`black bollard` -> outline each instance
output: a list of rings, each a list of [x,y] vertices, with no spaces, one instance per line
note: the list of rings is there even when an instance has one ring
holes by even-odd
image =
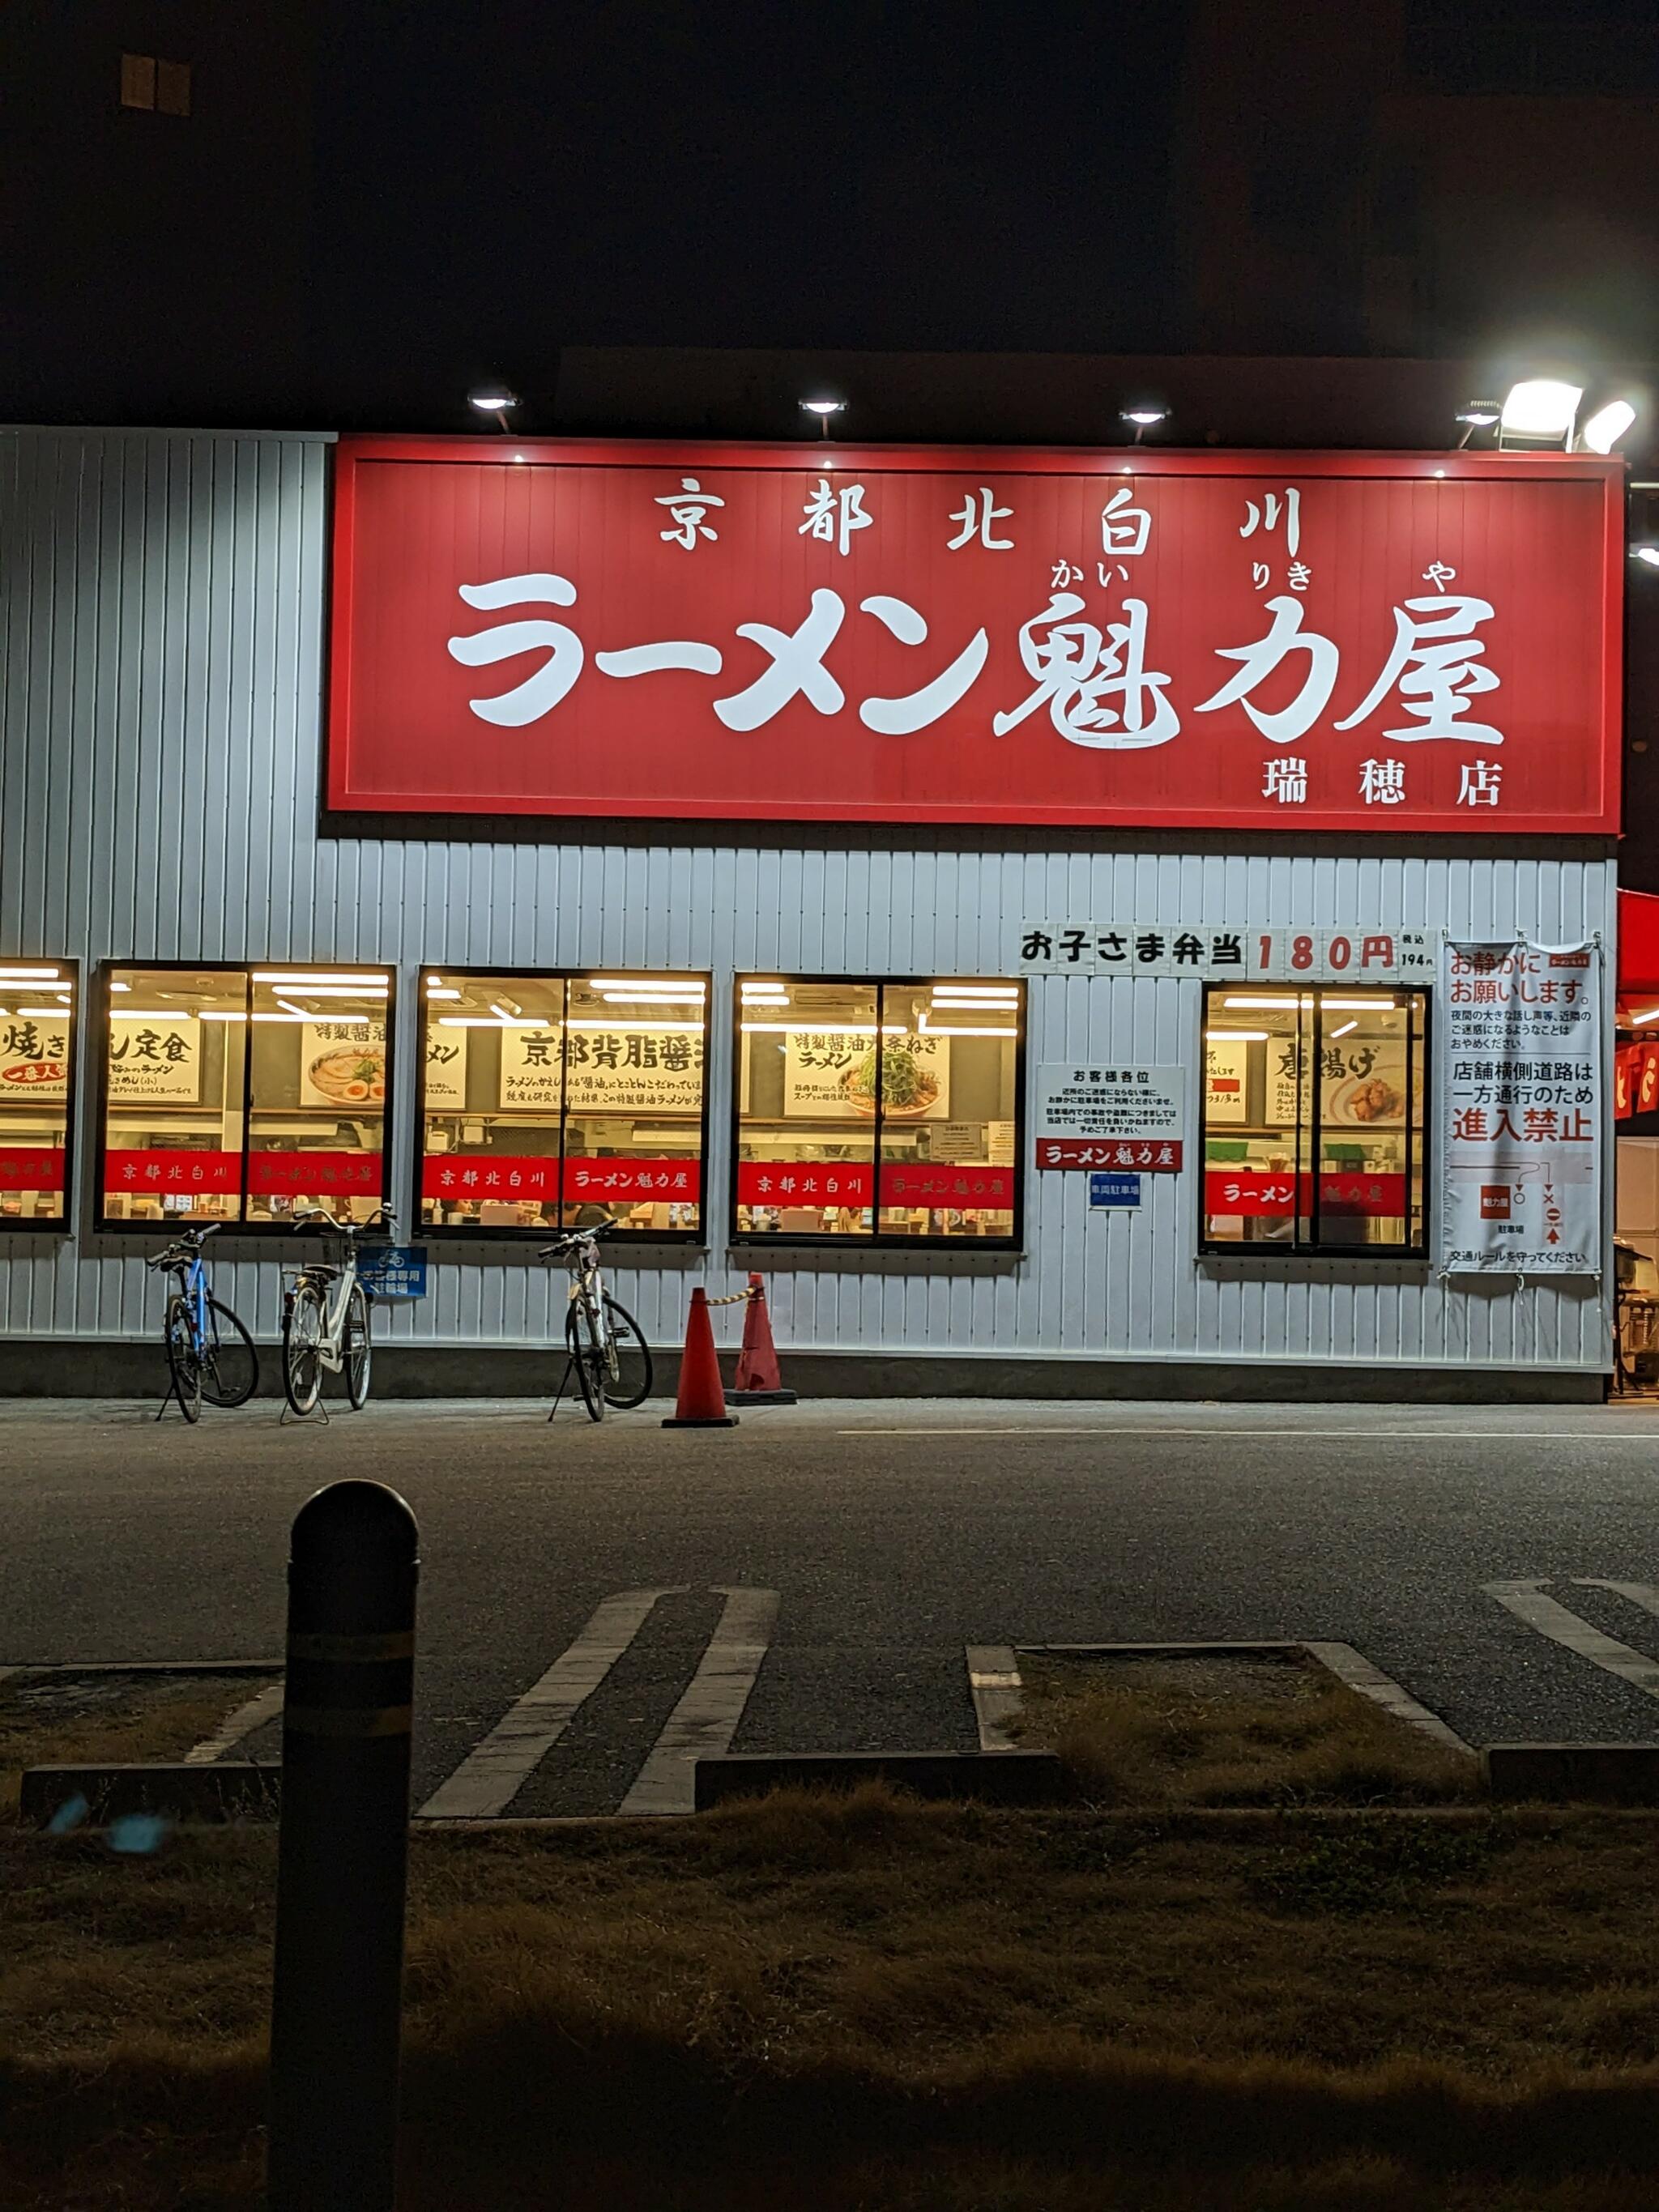
[[[292,1528],[270,2062],[268,2199],[270,2212],[392,2212],[410,1800],[410,1736],[418,1532],[410,1508],[392,1489],[355,1480],[321,1489],[301,1510]]]

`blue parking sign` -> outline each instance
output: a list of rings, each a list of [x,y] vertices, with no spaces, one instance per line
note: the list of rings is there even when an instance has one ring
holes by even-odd
[[[1089,1196],[1091,1207],[1121,1208],[1139,1206],[1141,1200],[1142,1176],[1138,1173],[1113,1173],[1091,1172],[1089,1178]]]
[[[427,1294],[428,1249],[385,1243],[360,1247],[358,1279],[376,1299],[423,1298]]]

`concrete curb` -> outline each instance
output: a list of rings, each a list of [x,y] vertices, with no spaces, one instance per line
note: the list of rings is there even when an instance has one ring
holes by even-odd
[[[1488,1746],[1481,1764],[1490,1795],[1498,1800],[1529,1799],[1596,1801],[1638,1804],[1659,1804],[1659,1743],[1565,1744],[1521,1743]]]
[[[1059,1758],[1050,1752],[1012,1750],[992,1753],[940,1752],[879,1753],[854,1752],[796,1755],[735,1753],[696,1759],[694,1775],[695,1807],[699,1813],[718,1804],[787,1788],[851,1790],[865,1781],[878,1780],[927,1799],[967,1800],[1004,1806],[1050,1806],[1065,1802],[1071,1795]]]
[[[77,1797],[87,1802],[86,1825],[98,1826],[133,1814],[157,1814],[184,1821],[276,1820],[280,1806],[281,1769],[244,1763],[186,1765],[45,1765],[25,1770],[21,1778],[20,1811],[23,1820],[44,1826]]]

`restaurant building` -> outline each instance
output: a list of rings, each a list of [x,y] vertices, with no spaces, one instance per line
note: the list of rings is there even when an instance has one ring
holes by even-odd
[[[1622,465],[1590,455],[1252,453],[385,438],[27,429],[0,434],[0,1373],[8,1389],[137,1389],[159,1372],[160,1297],[143,1263],[178,1220],[216,1220],[218,1289],[270,1343],[301,1213],[397,1208],[401,1237],[428,1250],[427,1296],[380,1307],[384,1385],[412,1392],[551,1388],[566,1285],[536,1254],[561,1224],[610,1222],[613,1286],[658,1347],[677,1347],[694,1284],[720,1293],[762,1271],[790,1382],[819,1390],[1065,1395],[1600,1396],[1612,1342],[1611,1095],[1625,526]]]

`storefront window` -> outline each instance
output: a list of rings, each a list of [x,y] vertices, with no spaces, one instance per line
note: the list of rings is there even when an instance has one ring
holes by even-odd
[[[341,1218],[368,1219],[384,1201],[392,979],[387,970],[297,967],[255,969],[251,975],[247,1136],[247,1220],[252,1224],[285,1223],[309,1208],[321,1208]]]
[[[1255,1247],[1421,1257],[1425,1247],[1425,1126],[1429,1009],[1424,992],[1325,990],[1249,993],[1216,986],[1205,993],[1203,1244],[1220,1251]]]
[[[878,982],[749,976],[738,978],[735,1231],[739,1237],[981,1238],[1012,1243],[1018,1237],[1016,1146],[1023,986],[995,981]]]
[[[242,1210],[248,980],[246,969],[116,966],[104,970],[100,1219],[107,1225],[167,1219],[240,1221]]]
[[[99,1218],[106,1225],[177,1218],[281,1225],[311,1206],[366,1220],[383,1200],[392,982],[388,970],[310,968],[209,969],[155,965],[106,969]]]
[[[72,1127],[78,970],[74,963],[40,961],[0,966],[0,1232],[67,1226],[70,1196],[68,1131]]]
[[[615,971],[568,975],[444,969],[422,973],[421,1154],[417,1166],[422,1228],[477,1234],[542,1233],[562,1227],[601,1225],[664,1238],[701,1235],[708,982],[705,976]]]

